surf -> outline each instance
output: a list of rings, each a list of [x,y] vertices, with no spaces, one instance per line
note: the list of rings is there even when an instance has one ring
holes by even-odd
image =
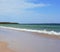
[[[60,35],[60,32],[50,31],[44,30],[46,29],[42,30],[35,30],[22,28],[18,28],[10,27],[0,26],[0,28],[4,28],[13,30],[22,31],[32,32],[39,33],[47,34],[52,35]]]

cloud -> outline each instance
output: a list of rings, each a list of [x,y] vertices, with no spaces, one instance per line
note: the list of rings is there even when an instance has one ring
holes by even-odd
[[[11,10],[15,10],[18,9],[16,10],[21,9],[19,10],[29,8],[42,7],[49,6],[49,4],[40,3],[40,4],[31,3],[27,2],[24,0],[0,0],[1,4],[0,2],[0,10],[4,10],[2,11],[6,10],[7,10],[7,11],[11,9]]]
[[[21,4],[22,8],[31,8],[40,7],[44,7],[49,6],[49,4],[45,4],[41,3],[40,4],[30,3],[25,2]]]
[[[28,2],[25,0],[0,0],[0,20],[8,20],[9,22],[9,19],[13,21],[13,20],[17,21],[15,20],[19,21],[23,21],[23,17],[25,20],[28,19],[32,20],[32,18],[37,17],[40,17],[42,15],[34,11],[28,11],[30,10],[27,11],[26,9],[30,9],[38,7],[45,7],[49,6],[49,4],[45,4],[43,3],[37,4],[29,2]],[[3,17],[3,18],[2,19],[2,17]],[[36,19],[37,18],[35,18],[35,19]],[[22,20],[19,20],[20,19]]]
[[[6,15],[10,14],[11,15],[15,14],[15,15],[23,13],[26,13],[25,9],[26,11],[26,9],[30,9],[38,7],[44,7],[49,6],[49,4],[45,4],[43,3],[37,4],[29,2],[28,2],[25,0],[0,0],[0,15],[3,14],[1,15]]]

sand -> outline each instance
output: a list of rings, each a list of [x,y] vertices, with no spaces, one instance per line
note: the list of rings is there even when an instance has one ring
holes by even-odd
[[[4,42],[0,42],[0,52],[15,52],[9,48],[8,47],[8,43]]]
[[[53,35],[43,34],[39,33],[35,33],[24,31],[19,31],[8,29],[0,28],[0,41],[3,41],[1,42],[0,43],[0,52],[15,52],[13,51],[18,52],[60,52],[60,36]],[[10,46],[10,47],[9,48],[9,46]]]
[[[52,39],[56,39],[60,40],[60,35],[56,35],[52,34],[52,35],[41,33],[31,33],[34,34],[36,36],[48,38]]]

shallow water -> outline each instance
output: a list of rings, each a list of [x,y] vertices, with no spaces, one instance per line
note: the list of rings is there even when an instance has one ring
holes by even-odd
[[[35,30],[44,30],[51,31],[60,32],[60,24],[34,24],[36,25],[32,24],[33,25],[29,24],[31,25],[27,24],[24,25],[20,24],[0,24],[0,26],[5,26],[9,27],[22,28]]]
[[[38,36],[36,33],[36,36],[34,32],[34,34],[29,32],[23,32],[19,31],[11,30],[0,28],[0,41],[7,42],[8,43],[8,47],[13,50],[17,52],[60,52],[60,40],[56,39],[54,39],[43,37]]]

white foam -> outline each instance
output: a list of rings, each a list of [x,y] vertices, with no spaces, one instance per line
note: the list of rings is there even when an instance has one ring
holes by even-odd
[[[52,35],[60,35],[60,32],[50,31],[42,30],[38,30],[26,29],[18,28],[10,27],[0,26],[0,28],[12,29],[13,30],[23,31],[34,32],[47,34]]]

